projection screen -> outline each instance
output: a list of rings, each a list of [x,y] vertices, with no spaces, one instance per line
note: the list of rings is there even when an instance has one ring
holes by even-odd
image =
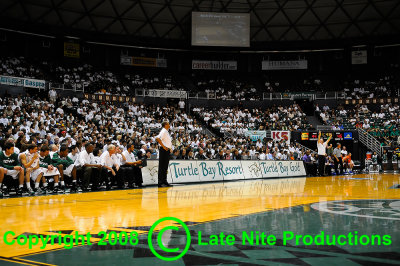
[[[250,47],[250,14],[246,13],[223,13],[201,12],[192,12],[192,46],[221,46],[244,47]]]

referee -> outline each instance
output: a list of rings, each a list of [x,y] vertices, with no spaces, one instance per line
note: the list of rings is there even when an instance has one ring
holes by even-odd
[[[331,139],[332,137],[332,135],[330,135],[330,136],[326,142],[323,142],[323,138],[321,138],[321,132],[319,131],[317,146],[318,150],[318,174],[319,176],[323,176],[325,175],[324,171],[325,165],[325,161],[326,149],[327,145]]]
[[[171,138],[167,130],[171,127],[167,121],[163,121],[165,122],[162,122],[162,129],[159,134],[159,135],[156,136],[156,141],[160,144],[159,155],[158,181],[158,186],[161,187],[167,187],[172,186],[167,181],[167,172],[169,164],[170,154],[172,150],[172,145]]]

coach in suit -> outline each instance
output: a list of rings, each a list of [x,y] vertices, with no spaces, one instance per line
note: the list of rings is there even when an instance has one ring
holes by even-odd
[[[156,136],[156,141],[160,144],[159,157],[158,180],[158,186],[161,187],[166,187],[171,186],[167,181],[167,172],[169,164],[170,154],[172,150],[172,143],[171,138],[168,132],[168,130],[170,127],[169,122],[165,121],[163,122],[162,123],[162,129],[159,134],[159,135]]]

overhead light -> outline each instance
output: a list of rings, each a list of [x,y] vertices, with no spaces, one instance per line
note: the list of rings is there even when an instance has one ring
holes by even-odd
[[[64,36],[65,38],[72,39],[81,39],[79,37],[69,36]]]

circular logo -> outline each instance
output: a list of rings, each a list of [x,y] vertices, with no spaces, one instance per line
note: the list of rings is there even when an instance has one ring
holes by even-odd
[[[160,259],[166,261],[173,261],[177,260],[182,257],[186,254],[190,247],[191,241],[191,237],[190,232],[187,226],[184,222],[177,218],[173,217],[165,217],[156,221],[152,226],[148,234],[148,241],[149,247],[153,254]],[[172,221],[176,222],[181,225],[185,232],[187,238],[185,247],[180,254],[173,257],[165,257],[159,254],[154,247],[152,241],[152,236],[156,226],[165,221]],[[162,237],[163,233],[167,230],[174,230],[178,232],[179,228],[175,226],[168,226],[161,229],[158,234],[157,239],[157,244],[160,249],[165,252],[171,253],[175,253],[179,252],[179,248],[166,248],[162,242]]]
[[[392,220],[400,220],[400,200],[346,200],[344,201],[335,201],[315,203],[311,205],[312,208],[319,211],[342,215],[346,215],[350,216],[370,218]]]

